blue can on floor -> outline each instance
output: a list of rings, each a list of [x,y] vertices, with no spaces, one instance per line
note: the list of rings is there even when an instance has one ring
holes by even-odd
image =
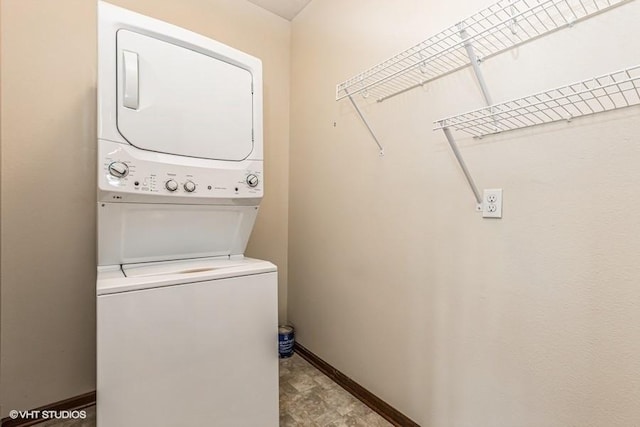
[[[281,325],[278,327],[279,337],[279,358],[287,358],[292,356],[293,354],[295,339],[295,332],[293,326],[285,325]]]

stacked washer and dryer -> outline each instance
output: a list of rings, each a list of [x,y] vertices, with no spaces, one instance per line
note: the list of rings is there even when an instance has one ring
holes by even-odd
[[[263,193],[262,69],[260,60],[184,29],[99,1],[98,128],[98,208],[97,343],[97,421],[99,427],[212,425],[216,426],[278,426],[277,268],[269,262],[243,257]]]

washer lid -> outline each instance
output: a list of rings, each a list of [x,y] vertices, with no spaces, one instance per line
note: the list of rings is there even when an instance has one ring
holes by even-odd
[[[208,159],[239,161],[248,157],[253,149],[253,77],[250,71],[212,56],[129,30],[121,29],[117,31],[117,126],[120,133],[131,145],[144,150]]]
[[[244,253],[257,213],[257,206],[202,205],[135,203],[105,203],[98,205],[98,265],[130,265],[134,263],[160,262],[184,259],[197,259],[227,256],[240,256]]]
[[[183,275],[189,275],[197,273],[202,273],[213,272],[220,269],[241,266],[247,264],[242,259],[236,260],[231,260],[227,257],[222,258],[209,258],[158,262],[130,264],[121,266],[125,277],[147,277],[178,274]]]
[[[267,261],[241,257],[235,258],[209,258],[173,261],[105,266],[98,266],[97,289],[97,294],[102,295],[156,288],[199,282],[233,278],[251,275],[277,272],[276,266]]]

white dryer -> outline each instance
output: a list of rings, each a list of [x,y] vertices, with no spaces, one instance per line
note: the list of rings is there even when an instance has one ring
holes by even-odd
[[[97,423],[101,427],[204,425],[277,427],[278,423],[277,282],[276,266],[268,262],[243,257],[263,193],[262,112],[262,69],[260,60],[184,29],[98,1],[98,207],[97,352]]]

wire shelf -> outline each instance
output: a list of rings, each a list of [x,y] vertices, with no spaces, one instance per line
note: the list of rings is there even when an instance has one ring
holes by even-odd
[[[466,48],[471,44],[478,57],[486,58],[542,35],[572,24],[577,21],[631,0],[502,0],[476,14],[379,64],[337,85],[336,92],[336,100],[361,93],[365,97],[372,96],[379,101],[413,88],[469,65],[470,61]]]
[[[576,117],[584,116],[640,104],[640,64],[632,67],[590,79],[516,99],[436,121],[434,129],[452,129],[465,132],[476,137],[563,120],[570,120]]]

